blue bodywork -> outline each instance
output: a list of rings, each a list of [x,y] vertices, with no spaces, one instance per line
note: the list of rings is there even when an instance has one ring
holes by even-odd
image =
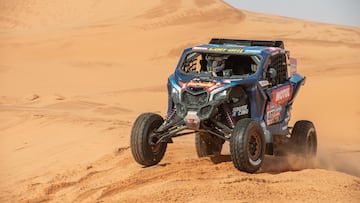
[[[211,93],[215,94],[229,88],[235,88],[240,85],[245,91],[249,99],[249,106],[251,118],[260,123],[264,130],[266,142],[271,143],[273,142],[272,135],[285,135],[289,134],[288,125],[290,118],[291,107],[300,87],[305,81],[305,77],[298,74],[294,73],[285,81],[279,84],[264,87],[260,81],[268,82],[265,77],[270,61],[271,56],[282,54],[288,56],[289,52],[279,47],[253,46],[247,46],[216,44],[205,44],[185,49],[181,56],[174,73],[168,77],[168,115],[169,117],[174,108],[174,102],[172,96],[173,88],[181,94],[183,83],[187,83],[195,79],[198,76],[184,73],[181,68],[186,56],[194,52],[200,52],[206,54],[219,54],[242,55],[257,55],[261,59],[256,70],[257,71],[245,78],[231,78],[217,77],[211,78],[216,82],[223,85],[215,90]],[[278,120],[270,122],[269,116],[271,111],[275,109],[278,116]],[[271,101],[276,100],[282,100],[281,93],[285,93],[286,102],[280,104],[276,104]],[[275,96],[278,98],[271,98]],[[281,92],[283,89],[285,92]]]

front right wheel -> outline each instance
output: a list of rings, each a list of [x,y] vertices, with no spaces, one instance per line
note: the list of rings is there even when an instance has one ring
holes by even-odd
[[[254,173],[259,170],[263,162],[265,153],[265,139],[263,131],[260,125],[255,121],[249,118],[245,118],[240,120],[237,122],[230,140],[230,148],[231,156],[234,166],[241,171],[250,173]]]
[[[154,132],[160,127],[163,122],[163,118],[160,115],[152,113],[142,113],[136,120],[133,125],[131,133],[131,148],[132,154],[136,162],[144,166],[151,166],[159,163],[162,159],[165,153],[167,146],[167,142],[162,142],[155,144],[158,140]]]

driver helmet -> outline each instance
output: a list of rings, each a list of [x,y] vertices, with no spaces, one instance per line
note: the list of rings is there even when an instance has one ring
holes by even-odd
[[[221,56],[207,55],[206,58],[207,63],[207,67],[208,71],[212,71],[216,73],[217,73],[221,71],[225,68],[225,59],[227,59],[227,57],[225,56]]]

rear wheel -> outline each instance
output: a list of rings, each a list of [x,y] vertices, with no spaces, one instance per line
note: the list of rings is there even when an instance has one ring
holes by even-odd
[[[291,136],[291,140],[292,152],[293,152],[297,155],[306,158],[312,158],[316,156],[317,150],[317,136],[315,128],[312,122],[304,120],[301,120],[296,122],[292,131]]]
[[[220,138],[210,134],[206,132],[197,132],[195,136],[195,144],[198,157],[204,157],[212,155],[220,155],[224,141],[224,140]]]
[[[265,140],[263,131],[260,125],[255,121],[251,119],[245,118],[247,119],[242,119],[238,121],[236,125],[230,140],[230,147],[231,157],[235,167],[241,171],[243,171],[251,173],[255,173],[261,166],[263,162],[264,158],[265,150]]]
[[[160,162],[164,155],[167,147],[167,143],[162,142],[156,145],[152,143],[156,143],[157,139],[154,135],[154,131],[160,127],[163,122],[163,118],[160,115],[152,113],[144,113],[139,116],[134,123],[132,128],[131,135],[131,148],[132,154],[135,160],[140,164],[146,166],[151,166],[156,164]]]

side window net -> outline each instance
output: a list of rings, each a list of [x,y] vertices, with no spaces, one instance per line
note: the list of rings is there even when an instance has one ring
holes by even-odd
[[[199,72],[200,70],[200,61],[201,55],[197,53],[192,53],[187,56],[182,67],[182,70],[187,73],[192,72]]]
[[[285,54],[278,54],[272,57],[270,67],[274,68],[276,71],[276,76],[274,80],[275,80],[276,84],[280,84],[286,82],[288,78],[287,67],[286,57]]]

